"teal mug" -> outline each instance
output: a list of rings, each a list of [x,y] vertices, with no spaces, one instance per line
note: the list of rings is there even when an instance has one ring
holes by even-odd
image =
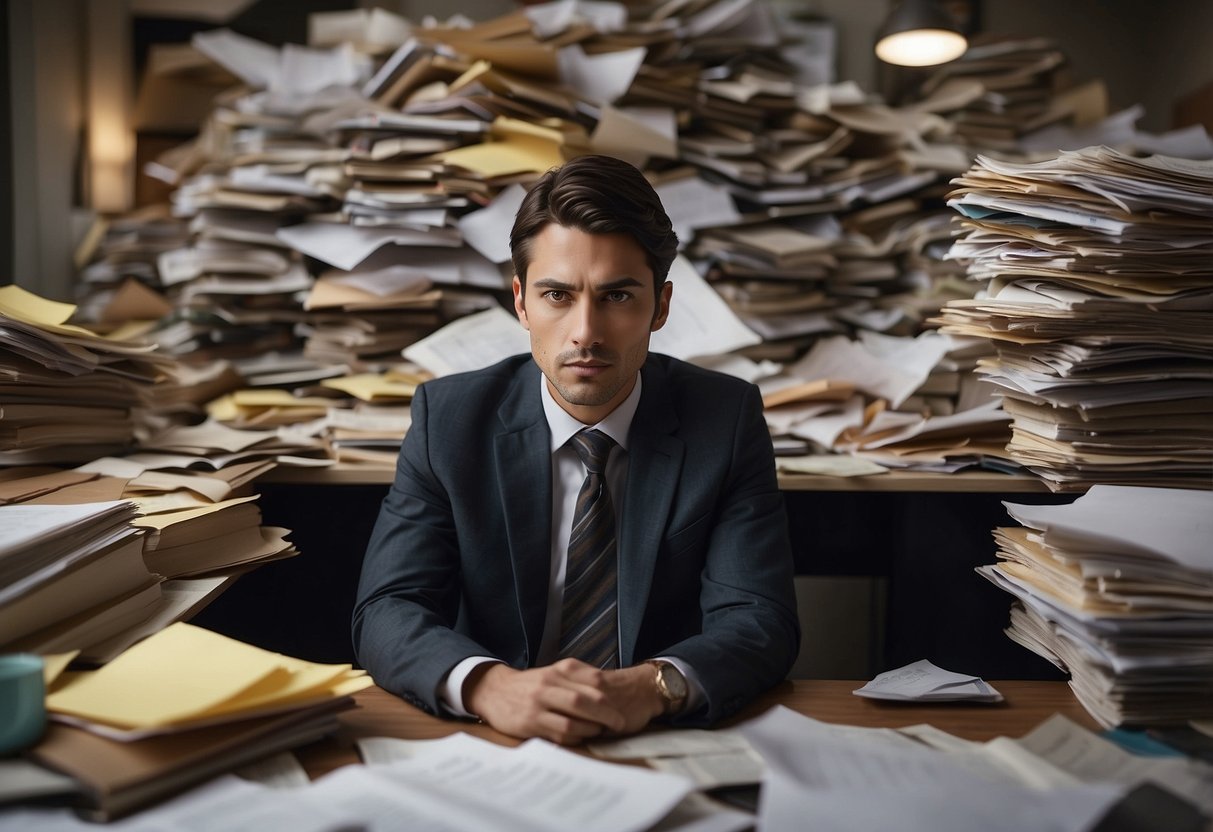
[[[0,655],[0,755],[13,753],[33,745],[41,736],[46,725],[45,690],[42,657],[30,654]]]

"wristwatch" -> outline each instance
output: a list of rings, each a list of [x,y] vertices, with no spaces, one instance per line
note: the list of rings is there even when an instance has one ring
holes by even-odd
[[[680,713],[686,704],[688,693],[688,685],[683,673],[674,665],[668,661],[658,660],[650,660],[645,663],[652,665],[655,669],[655,675],[654,680],[657,691],[665,706],[663,711],[663,715],[674,715]]]

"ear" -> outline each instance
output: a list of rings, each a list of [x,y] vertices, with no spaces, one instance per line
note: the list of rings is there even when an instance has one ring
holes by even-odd
[[[654,332],[662,328],[668,319],[670,302],[672,295],[672,283],[667,279],[662,286],[656,310],[650,331]]]
[[[514,302],[514,308],[520,322],[525,329],[529,332],[529,323],[525,308],[524,290],[521,281],[516,274],[512,281],[512,287]]]

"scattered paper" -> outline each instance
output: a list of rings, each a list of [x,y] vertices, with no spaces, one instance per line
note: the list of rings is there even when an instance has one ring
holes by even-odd
[[[927,660],[920,660],[904,667],[883,673],[853,693],[868,698],[902,701],[958,701],[1000,702],[1004,699],[1001,694],[978,677],[951,672],[938,667]]]

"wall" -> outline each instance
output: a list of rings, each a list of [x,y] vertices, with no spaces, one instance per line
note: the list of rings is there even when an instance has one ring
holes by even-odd
[[[76,0],[40,0],[36,3],[15,2],[7,4],[9,31],[12,166],[13,282],[56,299],[69,299],[73,280],[71,259],[74,242],[72,226],[73,206],[77,201],[77,164],[82,144],[84,59],[83,3]]]
[[[985,30],[1021,34],[1042,34],[1054,37],[1071,58],[1077,79],[1100,77],[1106,80],[1113,111],[1141,102],[1146,112],[1138,127],[1157,132],[1171,128],[1174,101],[1213,80],[1213,49],[1209,48],[1213,31],[1213,4],[1206,0],[1166,0],[1150,3],[1126,0],[983,0],[982,13]]]

